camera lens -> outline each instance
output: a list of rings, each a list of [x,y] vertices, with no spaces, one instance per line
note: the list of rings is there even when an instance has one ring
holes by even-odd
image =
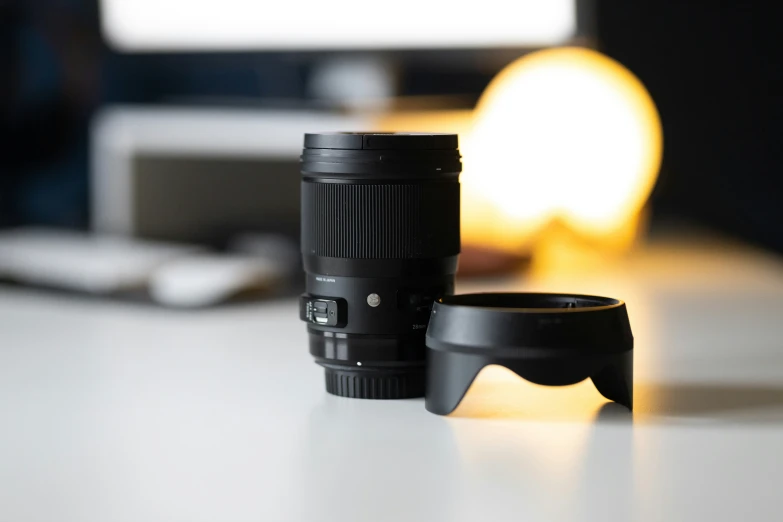
[[[425,381],[425,335],[433,302],[440,296],[453,294],[460,244],[460,194],[459,175],[462,169],[457,134],[352,133],[306,134],[302,159],[302,224],[301,247],[306,275],[306,292],[300,299],[300,318],[307,323],[310,351],[317,363],[325,368],[327,392],[340,396],[377,399],[392,399],[423,396]]]

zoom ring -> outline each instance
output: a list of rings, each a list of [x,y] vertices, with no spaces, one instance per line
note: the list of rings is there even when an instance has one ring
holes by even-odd
[[[317,256],[360,259],[422,259],[457,255],[460,249],[459,223],[459,183],[383,184],[357,184],[302,182],[302,254]]]

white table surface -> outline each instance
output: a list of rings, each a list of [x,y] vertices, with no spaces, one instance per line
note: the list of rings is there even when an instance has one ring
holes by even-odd
[[[175,312],[147,306],[80,299],[0,287],[0,522],[216,521],[490,521],[501,520],[690,521],[783,520],[783,261],[751,250],[685,242],[678,247],[651,247],[623,263],[605,262],[581,271],[462,285],[460,291],[502,289],[590,292],[626,299],[636,340],[636,409],[633,416],[602,399],[587,382],[568,388],[542,388],[511,377],[502,369],[485,369],[459,409],[447,418],[426,413],[422,400],[380,402],[338,398],[325,394],[322,370],[311,361],[294,299],[196,312]]]

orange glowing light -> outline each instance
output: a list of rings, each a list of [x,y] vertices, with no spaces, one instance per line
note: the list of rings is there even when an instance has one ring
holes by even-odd
[[[557,48],[531,53],[512,63],[493,80],[479,102],[471,128],[461,139],[465,170],[463,176],[463,240],[467,243],[510,249],[531,248],[553,222],[559,222],[586,238],[607,244],[628,245],[635,235],[631,231],[655,183],[662,156],[662,128],[655,105],[641,82],[621,64],[595,51],[582,48]]]
[[[537,385],[524,380],[511,371],[503,367],[492,365],[482,370],[451,417],[564,421],[593,421],[601,407],[607,404],[607,400],[600,395],[589,379],[573,385],[560,387],[552,387]]]

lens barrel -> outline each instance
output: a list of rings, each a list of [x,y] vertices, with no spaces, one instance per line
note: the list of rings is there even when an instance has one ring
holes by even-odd
[[[462,169],[457,134],[431,134],[326,133],[306,135],[302,161],[302,215],[301,248],[306,276],[306,293],[300,298],[300,318],[307,323],[310,351],[317,363],[325,368],[327,392],[340,396],[379,399],[392,399],[423,396],[425,383],[425,335],[433,302],[441,296],[453,294],[460,244],[460,194],[459,175]]]

